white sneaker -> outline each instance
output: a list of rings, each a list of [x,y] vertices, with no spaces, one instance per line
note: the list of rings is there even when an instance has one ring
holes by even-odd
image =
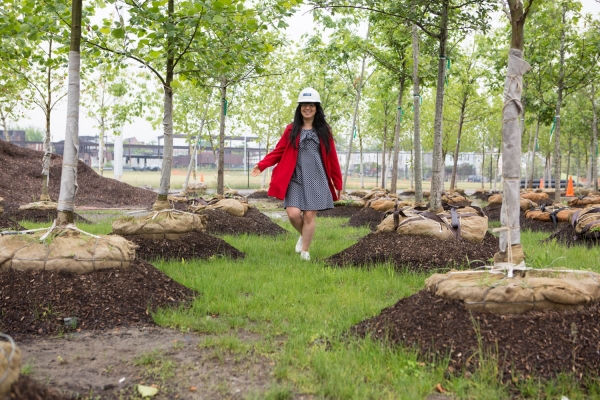
[[[295,248],[296,253],[301,253],[302,251],[302,238],[301,235],[297,242]]]
[[[310,256],[309,252],[305,251],[301,251],[300,256],[301,260],[305,260],[308,261],[310,260]]]

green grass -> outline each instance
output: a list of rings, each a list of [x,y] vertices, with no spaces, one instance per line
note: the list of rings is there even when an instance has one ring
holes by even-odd
[[[492,353],[481,354],[479,368],[473,373],[447,375],[447,360],[439,359],[432,363],[423,363],[412,349],[394,347],[369,339],[346,338],[345,332],[356,323],[379,314],[381,310],[422,289],[427,275],[395,270],[391,265],[377,265],[370,269],[352,268],[332,268],[325,265],[323,259],[347,248],[369,233],[368,229],[342,227],[343,219],[320,218],[311,251],[312,262],[302,262],[294,251],[297,236],[287,221],[278,222],[291,233],[276,238],[252,236],[223,236],[226,241],[247,255],[240,260],[217,257],[206,260],[154,261],[154,265],[179,282],[198,291],[199,295],[189,309],[160,310],[154,316],[157,323],[184,331],[195,331],[208,335],[198,346],[243,357],[264,357],[273,363],[273,382],[265,393],[253,393],[249,398],[290,399],[299,393],[312,395],[316,398],[347,399],[420,399],[434,392],[438,383],[458,398],[479,399],[501,399],[514,397],[559,399],[563,395],[571,399],[599,397],[599,385],[595,379],[589,377],[588,392],[584,392],[570,375],[562,375],[551,381],[541,381],[533,377],[523,380],[515,377],[513,389],[501,382]],[[600,249],[577,247],[568,249],[555,243],[539,244],[549,234],[525,232],[521,235],[529,266],[537,267],[560,267],[600,271]],[[147,357],[155,375],[166,376],[170,370],[158,355],[152,354]],[[110,222],[92,225],[78,224],[81,229],[97,234],[110,233]]]

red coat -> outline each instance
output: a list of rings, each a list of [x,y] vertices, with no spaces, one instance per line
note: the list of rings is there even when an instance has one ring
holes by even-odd
[[[296,149],[291,144],[289,139],[292,129],[292,123],[285,128],[282,136],[276,146],[274,150],[267,154],[264,159],[257,164],[261,172],[265,169],[276,164],[278,165],[273,169],[270,185],[268,191],[268,195],[283,200],[286,194],[288,186],[296,166],[298,154],[298,149],[300,137],[297,138]],[[327,154],[325,145],[320,141],[320,149],[321,157],[328,181],[329,188],[334,201],[338,200],[336,189],[341,191],[342,187],[342,175],[333,138],[331,136],[329,140],[330,151]]]

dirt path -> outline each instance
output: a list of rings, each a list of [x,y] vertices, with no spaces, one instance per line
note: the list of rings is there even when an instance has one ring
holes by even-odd
[[[272,373],[274,363],[267,358],[255,354],[251,351],[231,353],[216,347],[199,346],[208,336],[180,332],[171,329],[152,327],[141,327],[114,330],[100,333],[82,332],[60,338],[42,339],[19,344],[23,353],[23,365],[31,369],[31,377],[37,381],[64,392],[92,398],[112,399],[137,397],[136,384],[157,385],[160,392],[152,399],[238,399],[258,396],[268,390],[274,380]],[[256,335],[240,332],[237,336],[240,341],[250,345],[261,338]]]

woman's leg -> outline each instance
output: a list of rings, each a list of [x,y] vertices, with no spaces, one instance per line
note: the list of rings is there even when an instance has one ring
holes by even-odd
[[[314,235],[315,229],[315,223],[317,211],[312,211],[306,210],[308,211],[304,211],[302,229],[301,235],[302,237],[302,250],[307,252],[309,248]]]
[[[302,237],[303,233],[303,219],[302,212],[299,208],[293,207],[288,207],[290,206],[286,207],[286,212],[288,216],[290,222],[295,229],[299,232]]]

